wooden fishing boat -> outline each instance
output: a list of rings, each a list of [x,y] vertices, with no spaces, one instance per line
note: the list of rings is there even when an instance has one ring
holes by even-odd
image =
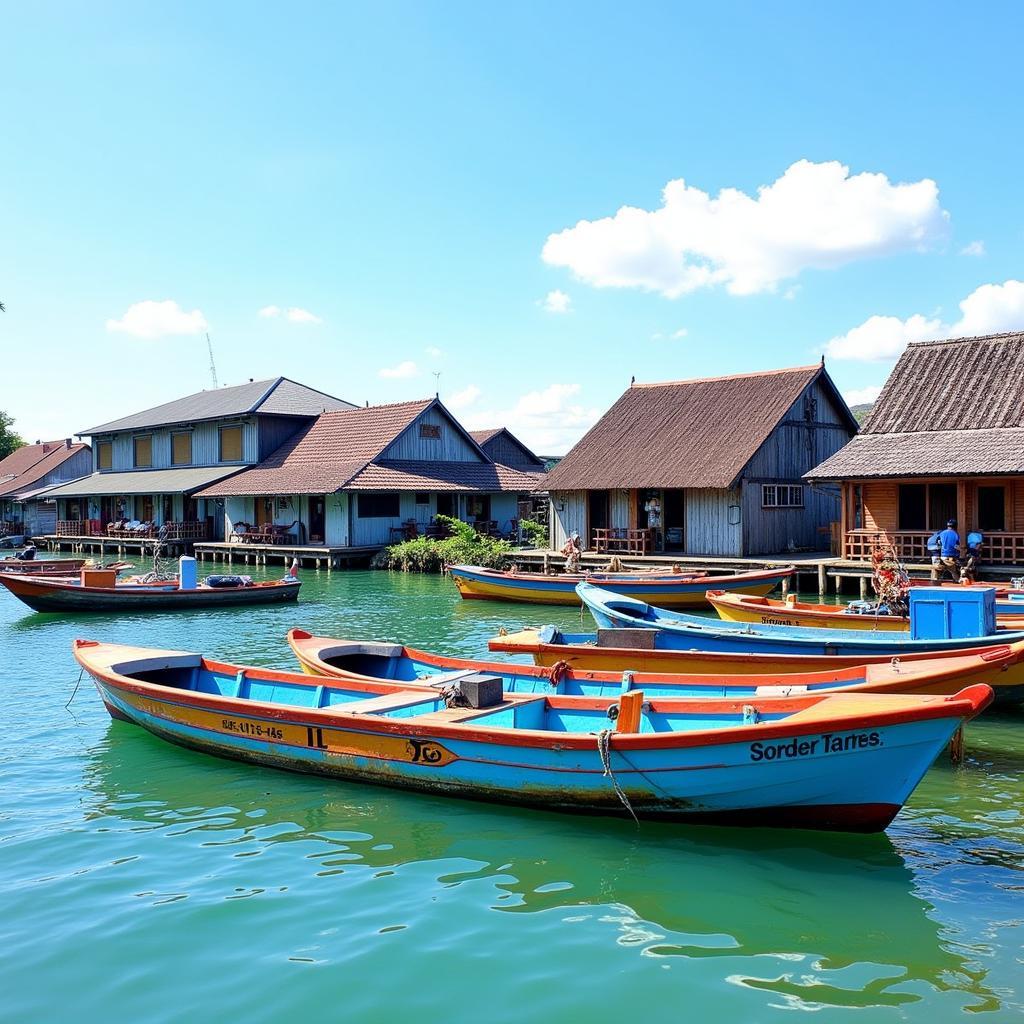
[[[711,620],[703,617],[666,611],[637,600],[584,583],[577,588],[583,601],[600,627],[658,630],[663,646],[679,649],[733,652],[759,651],[773,654],[802,653],[817,655],[885,655],[892,657],[916,651],[940,654],[956,650],[967,650],[1024,640],[1024,631],[998,630],[994,635],[939,639],[914,639],[909,634],[895,633],[868,635],[856,630],[811,628],[783,625],[759,625]]]
[[[857,606],[816,604],[797,601],[795,595],[790,595],[784,601],[765,597],[725,593],[711,589],[707,594],[709,603],[723,621],[756,623],[766,625],[786,625],[810,628],[831,628],[877,632],[908,632],[910,628],[910,617],[889,615],[885,612],[855,610]],[[1024,629],[1024,602],[996,602],[997,624],[1000,628],[1014,630]]]
[[[565,633],[552,625],[494,637],[487,644],[491,651],[532,657],[535,665],[549,668],[563,663],[578,671],[633,672],[675,675],[716,675],[720,676],[781,675],[853,670],[867,666],[895,663],[901,668],[919,662],[966,656],[999,657],[1005,646],[1000,642],[987,647],[942,652],[865,653],[851,654],[772,653],[750,650],[716,652],[673,648],[663,634],[649,629],[598,629],[596,633]],[[1000,674],[992,683],[998,703],[1006,705],[1024,703],[1024,663],[1023,659],[1004,664]]]
[[[195,654],[75,640],[74,656],[93,679],[110,714],[188,748],[269,766],[469,798],[532,805],[551,810],[622,814],[627,804],[636,815],[663,819],[869,832],[885,829],[955,731],[987,705],[993,693],[986,685],[969,687],[952,696],[857,694],[813,695],[763,701],[646,700],[642,691],[632,691],[617,700],[501,693],[459,682],[460,699],[481,698],[477,707],[452,706],[444,694],[369,682],[333,680],[217,662]]]
[[[92,612],[203,609],[231,606],[281,603],[297,599],[301,582],[292,578],[277,581],[257,582],[239,586],[217,587],[200,584],[193,588],[179,588],[177,582],[136,583],[118,580],[113,586],[92,586],[73,579],[27,576],[0,572],[0,584],[35,611],[46,612]]]
[[[68,575],[77,574],[86,564],[86,559],[42,559],[22,560],[10,556],[6,558],[0,558],[0,572],[15,573],[27,575]]]
[[[984,683],[997,690],[1010,667],[1024,659],[1024,643],[994,649],[983,655],[922,659],[905,664],[897,659],[882,663],[811,672],[736,675],[647,673],[596,671],[574,668],[562,661],[549,668],[448,657],[397,644],[316,636],[300,629],[290,629],[286,638],[303,671],[310,675],[429,688],[449,686],[468,675],[481,674],[500,677],[504,692],[549,694],[586,697],[614,697],[640,688],[649,697],[727,698],[732,700],[822,692],[852,692],[952,694],[969,685]]]
[[[724,591],[763,594],[769,593],[794,573],[793,567],[748,572],[716,575],[709,572],[687,573],[608,573],[549,575],[496,570],[472,565],[448,566],[448,572],[463,599],[485,599],[546,604],[580,605],[580,600],[575,589],[580,582],[593,581],[612,591],[651,601],[662,607],[707,607],[705,592],[711,587]]]

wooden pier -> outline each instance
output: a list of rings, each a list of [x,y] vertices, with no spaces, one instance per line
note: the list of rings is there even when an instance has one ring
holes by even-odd
[[[858,595],[862,599],[872,598],[870,563],[847,560],[821,552],[815,553],[799,553],[786,557],[734,557],[659,555],[638,555],[620,556],[619,560],[625,569],[667,568],[676,565],[686,570],[708,569],[744,571],[777,568],[791,565],[795,567],[794,584],[784,583],[783,591],[796,590],[827,595],[830,591],[836,595]],[[553,550],[530,549],[516,552],[512,560],[523,570],[560,572],[564,565],[564,556]],[[987,578],[1006,579],[1024,575],[1024,565],[985,565],[979,570],[978,578],[981,583]],[[603,569],[608,565],[609,555],[585,551],[581,559],[583,572]],[[905,565],[911,579],[927,579],[930,575],[930,563]]]
[[[193,547],[195,557],[200,561],[206,561],[263,565],[280,562],[286,566],[296,559],[300,566],[328,570],[339,569],[347,565],[366,563],[380,550],[380,546],[345,547],[227,542],[196,542]]]
[[[96,553],[102,556],[113,554],[120,556],[131,554],[151,555],[157,539],[152,537],[108,537],[101,534],[83,535],[53,534],[35,538],[37,546],[47,551],[64,551],[76,553]],[[188,553],[192,546],[192,541],[180,539],[168,539],[163,542],[162,552],[169,557]]]

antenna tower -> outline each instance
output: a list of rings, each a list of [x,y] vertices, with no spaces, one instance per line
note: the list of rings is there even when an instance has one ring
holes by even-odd
[[[216,390],[219,386],[211,340],[208,331],[206,337],[209,355],[209,366],[210,374],[213,386]]]

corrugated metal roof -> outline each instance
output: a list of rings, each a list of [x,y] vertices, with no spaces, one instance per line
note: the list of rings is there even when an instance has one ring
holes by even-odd
[[[46,491],[46,497],[88,497],[106,495],[122,495],[184,493],[188,494],[238,471],[237,467],[227,468],[221,467],[191,467],[115,472],[96,473],[78,480],[56,486]]]
[[[545,477],[540,485],[547,490],[665,487],[670,488],[730,488],[743,469],[809,384],[822,374],[841,409],[846,408],[821,364],[810,366],[734,376],[631,386],[599,421]],[[850,415],[851,430],[857,426]]]
[[[131,429],[141,429],[251,414],[256,412],[279,415],[317,416],[325,410],[354,409],[352,404],[283,377],[279,377],[213,390],[203,391],[133,414],[80,431],[80,435],[93,435]]]
[[[30,488],[68,459],[89,448],[86,444],[72,444],[69,448],[64,440],[24,446],[0,462],[0,497],[13,496]]]
[[[909,344],[895,366],[862,429],[865,434],[983,429],[1024,426],[1024,332]]]

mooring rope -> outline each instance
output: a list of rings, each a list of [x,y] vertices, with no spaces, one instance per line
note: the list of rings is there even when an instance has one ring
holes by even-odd
[[[610,756],[610,738],[613,730],[607,728],[600,731],[597,735],[598,750],[604,770],[604,776],[609,777],[614,790],[620,801],[633,818],[639,828],[639,820],[627,796],[620,786],[612,768]]]
[[[65,705],[65,710],[68,710],[78,691],[84,672],[84,667],[83,667],[76,682],[72,693],[68,701]]]

